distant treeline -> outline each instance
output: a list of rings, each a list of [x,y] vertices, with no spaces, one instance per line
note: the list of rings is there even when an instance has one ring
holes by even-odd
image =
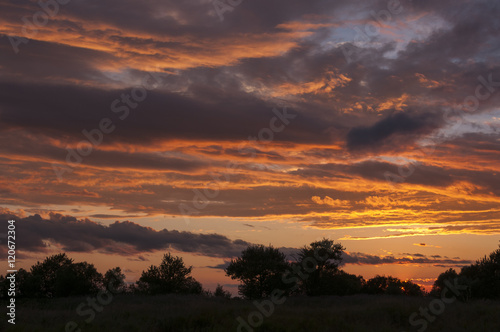
[[[394,277],[379,276],[366,280],[362,277],[347,273],[339,268],[345,248],[339,244],[327,239],[322,239],[302,248],[291,262],[284,254],[272,246],[252,245],[243,251],[239,258],[231,260],[225,271],[228,276],[240,281],[239,294],[246,299],[255,299],[276,296],[304,296],[368,294],[385,294],[415,296],[429,295],[419,286],[411,281],[403,281]],[[91,295],[103,290],[110,290],[114,293],[135,293],[152,295],[173,293],[200,294],[228,298],[232,296],[218,284],[214,293],[204,290],[201,284],[191,276],[192,267],[187,267],[181,258],[165,254],[159,266],[150,266],[135,283],[127,285],[120,267],[108,270],[104,275],[98,272],[92,263],[82,262],[76,263],[64,253],[48,257],[42,262],[38,262],[28,270],[20,269],[15,276],[15,280],[9,276],[0,276],[0,293],[3,298],[7,297],[9,290],[14,284],[17,297],[33,297],[44,298]],[[447,270],[438,277],[430,294],[432,296],[440,296],[448,285],[460,285],[464,290],[462,300],[473,298],[500,298],[500,248],[469,266],[463,267],[459,273],[452,269]]]

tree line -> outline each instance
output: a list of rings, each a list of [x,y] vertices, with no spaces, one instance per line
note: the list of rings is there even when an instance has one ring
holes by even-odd
[[[347,273],[339,268],[345,248],[340,244],[328,239],[323,239],[302,247],[292,262],[288,261],[283,253],[271,246],[252,245],[243,251],[241,257],[232,260],[225,270],[227,275],[234,279],[240,279],[239,294],[248,299],[255,299],[269,297],[275,290],[279,290],[282,295],[290,296],[297,295],[313,296],[328,295],[351,295],[360,293],[375,294],[394,294],[416,296],[424,296],[424,290],[418,285],[410,281],[405,281],[389,276],[377,276],[366,281],[363,277]]]
[[[349,295],[362,293],[419,296],[427,295],[423,288],[409,280],[404,281],[391,276],[379,276],[366,280],[362,276],[350,274],[340,269],[344,247],[340,244],[328,239],[322,239],[305,246],[290,260],[278,249],[271,246],[251,245],[242,252],[240,257],[231,260],[225,270],[227,276],[240,281],[238,288],[240,296],[249,299],[256,299],[269,297],[278,290],[282,295],[291,296]],[[76,263],[64,253],[48,257],[42,262],[38,262],[28,270],[18,269],[15,280],[16,296],[44,298],[76,296],[95,294],[103,290],[112,289],[114,293],[118,292],[151,295],[176,293],[187,294],[199,294],[230,298],[231,294],[219,284],[213,293],[203,289],[202,284],[191,276],[192,266],[186,266],[181,257],[166,253],[158,266],[152,265],[144,271],[136,282],[127,285],[120,267],[109,269],[104,275],[98,272],[92,263],[82,262]],[[429,295],[439,296],[448,282],[453,280],[467,286],[467,290],[462,299],[477,298],[500,298],[500,248],[469,266],[463,267],[459,273],[452,269],[443,272],[437,279]],[[0,295],[6,298],[11,281],[7,276],[0,276]]]
[[[458,272],[451,268],[440,274],[436,280],[429,295],[439,296],[447,286],[447,282],[454,281],[459,284],[467,287],[465,292],[461,295],[461,299],[465,301],[471,298],[494,299],[500,298],[500,244],[498,249],[478,260],[469,266],[462,267],[460,271]]]

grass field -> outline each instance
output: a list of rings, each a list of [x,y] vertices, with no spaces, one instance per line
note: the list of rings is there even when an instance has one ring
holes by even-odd
[[[90,315],[79,316],[75,309],[87,298],[79,298],[43,300],[17,300],[16,325],[7,324],[3,318],[0,327],[0,331],[65,331],[66,324],[70,321],[74,321],[82,331],[145,331],[149,332],[172,331],[238,331],[238,316],[246,320],[250,313],[258,311],[252,302],[245,300],[173,295],[153,296],[122,295],[116,297],[99,312],[95,312],[95,318],[89,323],[84,322]],[[273,314],[264,318],[262,324],[253,331],[294,331],[364,331],[368,332],[385,331],[418,331],[409,324],[409,317],[421,307],[428,308],[432,298],[413,298],[405,297],[357,295],[344,297],[288,298],[284,304],[276,305]],[[466,303],[456,302],[446,305],[443,313],[435,317],[434,321],[429,323],[425,331],[464,331],[493,332],[500,331],[500,301],[477,301]],[[2,300],[2,307],[5,308],[6,302]],[[256,320],[260,315],[254,315]],[[242,328],[245,332],[250,330]]]

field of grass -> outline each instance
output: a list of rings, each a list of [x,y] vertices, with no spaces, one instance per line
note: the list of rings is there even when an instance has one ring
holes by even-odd
[[[15,326],[7,323],[5,319],[1,320],[0,331],[65,331],[66,324],[70,321],[74,321],[82,331],[128,331],[132,332],[139,331],[157,332],[170,331],[238,331],[238,316],[246,320],[250,313],[257,311],[252,301],[194,296],[171,295],[155,296],[122,295],[114,297],[108,305],[103,306],[102,312],[96,312],[95,318],[89,323],[83,322],[91,315],[79,316],[75,309],[87,298],[78,298],[43,300],[26,300],[18,299]],[[428,308],[432,298],[417,298],[385,296],[356,295],[343,297],[288,298],[284,304],[276,305],[273,313],[268,317],[264,317],[262,324],[253,331],[271,331],[275,332],[296,331],[326,332],[339,331],[364,331],[368,332],[387,331],[418,331],[408,323],[410,315],[421,307]],[[443,313],[435,317],[434,321],[429,323],[425,331],[456,332],[492,332],[500,331],[500,301],[486,301],[478,300],[467,303],[456,302],[446,305]],[[6,302],[2,301],[2,306],[5,310]],[[250,331],[242,327],[243,332]]]

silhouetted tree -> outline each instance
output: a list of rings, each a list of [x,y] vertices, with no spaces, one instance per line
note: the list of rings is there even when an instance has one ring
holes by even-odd
[[[414,296],[423,296],[424,292],[422,288],[418,285],[410,281],[401,281],[400,279],[390,276],[382,276],[378,275],[373,278],[368,280],[362,290],[364,293],[373,294],[405,295]]]
[[[381,294],[385,293],[389,285],[389,278],[393,279],[392,278],[392,277],[387,278],[389,277],[381,276],[378,275],[366,281],[366,283],[363,289],[364,294],[365,293],[372,294]]]
[[[186,267],[181,257],[173,256],[169,253],[164,255],[160,266],[150,266],[147,271],[143,271],[141,277],[137,283],[140,290],[149,294],[183,293],[189,293],[200,294],[202,291],[202,287],[200,283],[190,276],[193,267]]]
[[[42,262],[38,262],[30,268],[30,272],[24,271],[19,275],[19,293],[24,296],[37,297],[60,297],[74,295],[96,294],[102,285],[102,275],[95,269],[94,265],[85,262],[75,263],[64,253],[48,257]]]
[[[301,283],[301,288],[305,294],[310,296],[334,294],[335,286],[331,284],[347,276],[338,274],[339,270],[338,267],[342,260],[342,254],[345,249],[341,244],[334,243],[334,241],[325,238],[319,241],[313,242],[308,246],[303,247],[299,254],[298,264],[298,268],[302,270]],[[293,270],[297,271],[297,268]]]
[[[215,291],[214,294],[215,297],[220,297],[227,298],[227,299],[231,298],[231,294],[230,292],[223,289],[223,288],[224,287],[219,284],[218,283]]]
[[[22,268],[16,273],[16,297],[60,297],[77,295],[96,294],[102,285],[102,275],[98,273],[94,266],[86,262],[76,263],[65,254],[58,254],[46,258],[43,262],[38,262],[32,266],[29,272]],[[4,282],[0,278],[0,284],[8,286],[5,282],[6,278]]]
[[[136,283],[132,283],[125,286],[125,292],[129,294],[141,293],[141,289],[139,289],[137,281]]]
[[[90,264],[86,262],[80,262],[78,263],[74,263],[62,266],[58,271],[57,269],[54,284],[54,297],[76,296],[80,295],[93,294],[97,293],[102,286],[102,275],[98,273],[93,264]]]
[[[252,245],[243,251],[241,257],[232,260],[225,270],[227,276],[229,276],[233,279],[239,279],[242,284],[238,287],[240,295],[250,299],[269,297],[276,288],[284,292],[291,287],[282,281],[282,275],[289,267],[284,254],[272,246],[266,247],[262,245]]]
[[[203,288],[201,283],[196,280],[192,277],[188,277],[186,280],[184,287],[181,291],[182,293],[193,294],[202,294],[203,292]]]
[[[120,267],[114,267],[116,268],[109,269],[105,274],[103,280],[103,284],[104,288],[108,289],[112,287],[111,291],[122,292],[124,291],[126,287],[125,282],[125,276],[122,272]]]
[[[404,295],[413,296],[424,296],[426,293],[422,287],[415,283],[409,280],[405,281],[402,281],[402,285],[401,285],[403,292]]]
[[[326,274],[321,277],[320,287],[317,288],[318,295],[351,295],[355,294],[360,293],[365,281],[362,276],[358,276],[339,270],[339,271],[331,273]]]
[[[471,296],[475,298],[500,298],[500,249],[497,249],[488,256],[486,256],[469,266],[463,267],[459,275],[459,281],[462,284],[469,285]]]
[[[64,267],[67,267],[73,264],[73,260],[68,257],[65,253],[61,253],[48,257],[42,262],[38,262],[32,266],[30,271],[31,275],[31,282],[39,286],[37,290],[31,295],[41,297],[51,297],[55,296],[56,290],[56,284],[57,272]]]
[[[451,268],[445,271],[446,272],[441,273],[435,281],[432,288],[430,295],[438,297],[440,297],[442,293],[446,286],[446,281],[453,282],[454,279],[458,278],[458,273],[453,269]]]

